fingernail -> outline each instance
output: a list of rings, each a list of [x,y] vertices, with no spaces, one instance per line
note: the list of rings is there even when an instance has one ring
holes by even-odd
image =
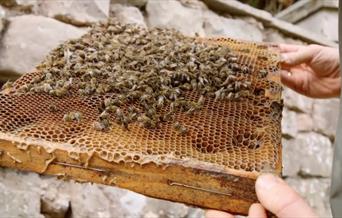
[[[265,190],[269,190],[271,189],[281,181],[281,179],[271,174],[263,174],[258,177],[256,183],[256,188]]]

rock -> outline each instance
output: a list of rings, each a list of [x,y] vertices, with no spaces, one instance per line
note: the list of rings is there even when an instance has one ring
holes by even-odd
[[[203,2],[198,0],[179,0],[182,4],[183,5],[190,8],[201,9],[208,9],[207,5]]]
[[[227,18],[218,15],[210,11],[204,12],[204,20],[203,24],[204,30],[207,36],[227,36],[232,38],[245,40],[256,41],[262,41],[263,37],[261,30],[257,26],[250,23],[244,20]]]
[[[37,186],[40,188],[41,200],[41,212],[45,217],[50,218],[63,218],[69,216],[71,212],[71,198],[68,193],[64,193],[60,189],[63,183],[67,185],[72,185],[72,183],[67,181],[59,180],[55,177],[51,176],[42,176]]]
[[[57,197],[59,198],[53,197],[43,197],[41,200],[41,213],[44,214],[45,217],[58,218],[63,218],[67,216],[67,214],[71,212],[70,207],[70,201],[68,196],[63,196],[65,197]]]
[[[299,194],[305,198],[305,199],[318,215],[318,217],[332,217],[329,201],[329,195],[330,179],[314,178],[303,179],[296,177],[298,178],[290,178],[286,179],[287,183],[295,189]]]
[[[92,218],[94,217],[103,218],[112,217],[115,213],[115,217],[123,217],[122,211],[118,208],[115,208],[115,202],[111,202],[105,194],[101,189],[99,185],[92,185],[88,183],[83,184],[75,183],[71,182],[71,183],[62,184],[59,190],[63,193],[67,193],[70,196],[71,204],[72,217]]]
[[[3,168],[0,168],[0,207],[1,217],[34,217],[41,218],[45,217],[40,214],[40,198],[39,183],[40,178],[37,174],[31,173],[25,173]]]
[[[93,0],[71,1],[67,0],[49,1],[40,0],[40,4],[39,13],[40,13],[46,16],[55,18],[64,22],[72,24],[78,26],[86,26],[92,23],[108,19],[109,14],[110,0]]]
[[[1,183],[0,184],[0,205],[1,217],[29,217],[44,218],[44,216],[40,214],[40,198],[39,194],[29,190],[21,191],[14,188],[10,188]]]
[[[328,136],[329,138],[334,139],[335,137],[338,120],[339,114],[339,99],[328,99],[326,100],[315,100],[313,106],[313,116],[314,130],[318,132]]]
[[[308,133],[302,134],[298,136],[296,141],[297,145],[297,149],[301,149],[302,153],[301,166],[301,173],[305,175],[326,177],[330,177],[332,165],[333,155],[333,149],[330,140],[326,137],[316,133],[312,133]]]
[[[190,218],[204,218],[205,216],[205,211],[202,209],[198,208],[194,208],[190,207],[189,210],[188,215],[185,217]]]
[[[37,0],[1,0],[0,3],[0,5],[7,6],[5,7],[21,6],[32,6],[36,4],[37,4]]]
[[[290,89],[286,87],[285,86],[283,93],[284,105],[290,109],[297,111],[302,112],[309,114],[311,114],[313,105],[313,99],[307,97],[299,94]]]
[[[301,155],[300,148],[299,150],[295,143],[294,144],[295,140],[292,139],[288,140],[283,138],[282,141],[282,154],[283,172],[283,176],[296,176],[300,170]]]
[[[285,43],[292,44],[304,45],[303,41],[298,40],[293,38],[291,38],[285,35],[278,30],[274,28],[266,28],[263,32],[263,37],[265,42]]]
[[[296,137],[298,131],[297,127],[298,127],[297,123],[298,121],[296,112],[290,110],[285,107],[283,110],[283,116],[281,125],[282,129],[282,136],[286,138],[292,138]]]
[[[146,6],[147,18],[147,23],[149,27],[162,27],[173,28],[181,32],[186,35],[193,36],[197,33],[202,36],[204,35],[203,24],[203,18],[202,14],[203,14],[202,10],[191,8],[186,7],[178,1],[148,1]]]
[[[5,24],[5,11],[0,4],[0,40],[2,37],[2,31],[4,30]]]
[[[144,207],[143,213],[152,213],[157,214],[162,217],[173,218],[184,217],[188,214],[189,210],[189,207],[183,204],[179,203],[169,202],[171,201],[160,200],[152,198],[148,198],[146,204],[145,209]]]
[[[50,51],[62,42],[73,38],[77,38],[84,34],[86,31],[60,22],[53,19],[40,16],[24,15],[23,16],[13,17],[9,19],[9,24],[6,32],[4,33],[0,48],[0,71],[9,71],[18,74],[23,74],[34,69],[35,65],[39,64]]]
[[[308,133],[303,133],[298,135],[295,139],[289,140],[283,140],[283,153],[284,175],[287,176],[292,176],[298,174],[305,176],[310,176],[329,177],[331,173],[332,162],[333,154],[332,144],[328,138],[322,135],[312,132]]]
[[[124,6],[120,4],[114,4],[112,5],[111,6],[111,11],[110,9],[111,15],[111,17],[116,17],[120,22],[128,24],[131,23],[137,24],[141,26],[146,27],[146,25],[144,21],[144,18],[142,14],[138,8],[131,6]]]
[[[149,0],[111,0],[111,4],[126,4],[134,6],[140,8],[144,7],[148,1]]]
[[[2,0],[1,2],[0,0],[0,5],[2,5],[6,7],[12,7],[16,5],[16,1],[14,0]]]
[[[201,36],[226,36],[234,38],[246,40],[261,41],[263,37],[260,29],[256,26],[247,21],[238,19],[233,19],[220,16],[204,7],[199,4],[195,7],[195,3],[182,3],[183,2],[188,2],[184,0],[182,1],[148,1],[146,8],[147,14],[147,24],[152,27],[161,27],[174,28],[187,35],[193,36],[197,33]]]
[[[297,112],[296,117],[297,128],[299,132],[308,132],[313,130],[313,121],[312,117],[308,114],[304,113],[298,113]]]

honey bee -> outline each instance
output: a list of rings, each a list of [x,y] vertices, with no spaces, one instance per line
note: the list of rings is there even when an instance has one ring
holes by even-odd
[[[3,90],[9,88],[11,88],[13,84],[13,82],[8,81],[4,84],[3,84],[2,88]]]
[[[188,129],[180,123],[179,122],[175,122],[173,126],[176,131],[181,135],[182,135],[182,136],[187,134],[188,133]]]
[[[106,110],[102,112],[99,117],[101,120],[108,119],[109,119],[109,115],[107,111]]]
[[[68,113],[63,116],[63,120],[66,122],[68,122],[75,121],[80,122],[82,118],[82,114],[79,112],[70,112]]]
[[[267,77],[268,73],[265,69],[261,69],[259,72],[260,78],[264,78]]]
[[[137,120],[139,122],[146,128],[150,128],[152,129],[156,127],[157,126],[156,122],[147,116],[143,114],[144,115],[139,116]]]
[[[48,106],[48,110],[51,112],[57,112],[58,110],[57,106],[53,104]]]
[[[108,120],[100,120],[102,121],[97,121],[93,122],[93,124],[92,125],[95,130],[100,131],[105,131],[109,129],[110,124]]]

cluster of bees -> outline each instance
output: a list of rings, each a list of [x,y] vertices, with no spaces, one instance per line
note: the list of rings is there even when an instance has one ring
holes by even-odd
[[[91,31],[79,39],[68,41],[52,51],[45,61],[37,68],[44,75],[34,79],[32,84],[20,88],[25,92],[41,92],[60,97],[77,94],[82,96],[112,94],[101,103],[98,119],[93,125],[94,129],[103,131],[108,130],[113,121],[128,129],[129,123],[136,122],[147,128],[156,128],[162,122],[169,122],[178,110],[191,115],[202,108],[206,97],[218,100],[238,100],[249,95],[252,84],[247,80],[251,70],[246,66],[241,66],[235,54],[227,47],[204,43],[192,38],[184,36],[175,30],[155,28],[149,30],[135,25],[123,25],[115,21],[111,21],[94,26]],[[79,114],[73,112],[65,115],[64,120],[69,121],[80,120]],[[187,132],[187,128],[180,123],[174,123],[174,129],[183,135]],[[187,100],[186,94],[195,91],[201,97],[196,101]]]

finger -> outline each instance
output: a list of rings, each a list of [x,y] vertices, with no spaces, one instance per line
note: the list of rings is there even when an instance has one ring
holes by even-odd
[[[254,205],[253,203],[249,209],[248,218],[267,218],[266,212],[264,208],[263,208],[261,204],[258,203],[254,203]]]
[[[300,45],[286,44],[279,44],[278,46],[280,50],[281,53],[285,53],[298,51],[301,47],[302,48],[304,47]]]
[[[234,218],[234,216],[228,213],[220,211],[213,210],[209,210],[207,211],[206,212],[205,217],[208,218]]]
[[[307,94],[308,90],[306,78],[306,72],[300,71],[298,71],[293,69],[290,71],[281,71],[280,74],[282,84],[297,92],[301,94]]]
[[[294,52],[282,53],[281,56],[281,62],[284,64],[288,65],[293,66],[304,63],[307,63],[311,61],[316,53],[317,53],[317,47],[313,46],[306,46],[308,47],[303,47],[299,49],[300,50]]]
[[[268,210],[275,214],[278,218],[293,217],[317,217],[307,203],[291,188],[281,179],[271,174],[265,174],[260,176],[259,176],[256,182],[256,190],[257,196],[261,204]]]

